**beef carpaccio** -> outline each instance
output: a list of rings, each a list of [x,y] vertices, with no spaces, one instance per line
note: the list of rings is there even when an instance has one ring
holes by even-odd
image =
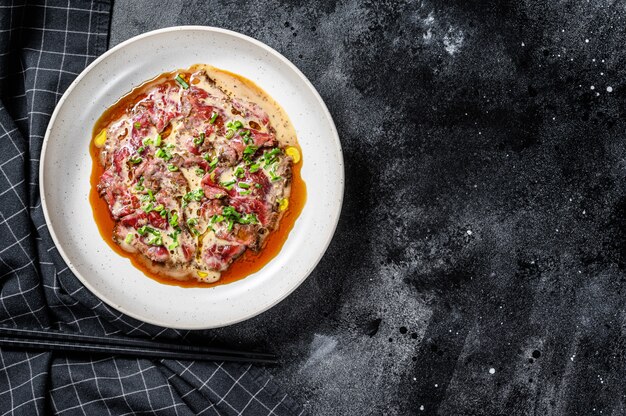
[[[301,157],[294,130],[284,110],[255,84],[243,78],[207,65],[195,65],[188,69],[164,74],[134,90],[103,115],[96,127],[92,147],[101,168],[95,191],[105,204],[113,221],[112,240],[152,272],[171,279],[214,283],[246,252],[258,253],[263,250],[267,240],[277,228],[285,212],[289,210],[294,168]]]

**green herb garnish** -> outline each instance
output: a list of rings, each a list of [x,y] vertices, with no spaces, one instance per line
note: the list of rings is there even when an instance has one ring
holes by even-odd
[[[168,234],[168,237],[172,238],[174,241],[168,247],[169,250],[172,250],[178,247],[179,247],[178,238],[179,233],[180,235],[180,231],[178,230],[176,230],[172,233]]]
[[[199,202],[204,196],[204,191],[200,188],[194,191],[190,192],[189,192],[183,196],[184,201],[189,201],[193,200]]]
[[[218,116],[218,113],[214,112],[211,117],[210,122],[210,124],[214,124]]]
[[[138,164],[142,162],[143,159],[139,156],[135,156],[137,157],[132,157],[128,159],[130,163],[134,164]]]
[[[168,166],[167,167],[170,172],[174,172],[179,170],[178,166],[172,164],[168,164]]]
[[[175,213],[170,212],[168,220],[168,223],[173,227],[177,227],[178,225],[178,214],[174,212]]]
[[[142,175],[138,180],[137,184],[135,185],[135,189],[139,191],[141,191],[145,189],[143,185],[142,185],[144,181],[144,177]]]
[[[189,84],[187,82],[180,73],[176,75],[175,79],[180,85],[185,90],[189,88]]]

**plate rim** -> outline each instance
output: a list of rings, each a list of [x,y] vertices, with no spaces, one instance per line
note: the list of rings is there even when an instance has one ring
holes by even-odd
[[[275,49],[256,39],[238,32],[213,26],[191,25],[181,25],[164,28],[142,33],[126,40],[111,48],[98,57],[84,69],[80,73],[72,82],[56,105],[47,126],[42,145],[38,172],[39,178],[39,193],[46,226],[56,248],[72,273],[95,297],[114,309],[136,320],[157,326],[176,329],[197,330],[219,328],[235,324],[250,319],[263,313],[280,303],[301,285],[315,269],[326,252],[335,234],[339,222],[345,191],[345,167],[342,148],[338,132],[332,116],[318,91],[297,66]],[[173,323],[166,324],[158,320],[127,310],[123,305],[119,305],[101,293],[82,276],[67,255],[59,241],[50,218],[44,190],[46,182],[44,172],[48,144],[53,126],[59,113],[65,102],[86,75],[95,67],[108,57],[128,45],[148,37],[155,36],[165,33],[178,31],[203,31],[223,34],[244,40],[264,50],[272,55],[294,72],[303,82],[316,99],[329,123],[338,160],[338,167],[340,174],[338,179],[340,190],[338,203],[332,215],[331,233],[329,232],[323,245],[323,249],[317,255],[313,267],[309,270],[305,271],[299,281],[272,302],[247,315],[225,321],[219,324],[177,325]]]

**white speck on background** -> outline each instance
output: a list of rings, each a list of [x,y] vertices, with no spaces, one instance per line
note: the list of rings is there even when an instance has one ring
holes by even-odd
[[[470,230],[465,231],[467,232],[467,234],[471,236],[471,235],[474,233]]]
[[[457,54],[460,50],[463,44],[464,40],[464,34],[461,30],[450,27],[443,39],[444,48],[449,55],[453,55]]]
[[[495,368],[490,368],[489,371],[490,374],[495,374]]]
[[[419,409],[420,411],[424,411],[424,409],[425,409],[423,405],[421,405]]]
[[[337,345],[337,341],[335,338],[325,335],[315,334],[313,339],[310,345],[309,352],[309,357],[302,367],[304,369],[311,365],[321,361],[335,349]]]
[[[606,91],[610,93],[614,90],[613,89],[611,86],[607,86]]]
[[[592,90],[595,90],[595,86],[591,85],[593,86],[590,86],[591,91]]]
[[[589,43],[589,39],[585,39],[585,43]]]

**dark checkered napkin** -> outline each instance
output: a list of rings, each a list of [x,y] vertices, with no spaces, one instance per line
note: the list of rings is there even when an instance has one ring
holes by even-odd
[[[111,1],[16,1],[0,0],[0,324],[28,327],[45,327],[104,336],[115,334],[184,340],[190,332],[160,328],[134,320],[108,307],[82,286],[61,259],[51,239],[44,221],[38,190],[38,167],[43,138],[52,111],[69,84],[88,64],[107,49]],[[33,415],[58,414],[104,415],[141,414],[183,415],[206,414],[235,415],[278,415],[299,414],[299,409],[285,394],[279,393],[265,370],[247,365],[138,359],[66,357],[57,354],[0,349],[0,415],[16,414]]]

